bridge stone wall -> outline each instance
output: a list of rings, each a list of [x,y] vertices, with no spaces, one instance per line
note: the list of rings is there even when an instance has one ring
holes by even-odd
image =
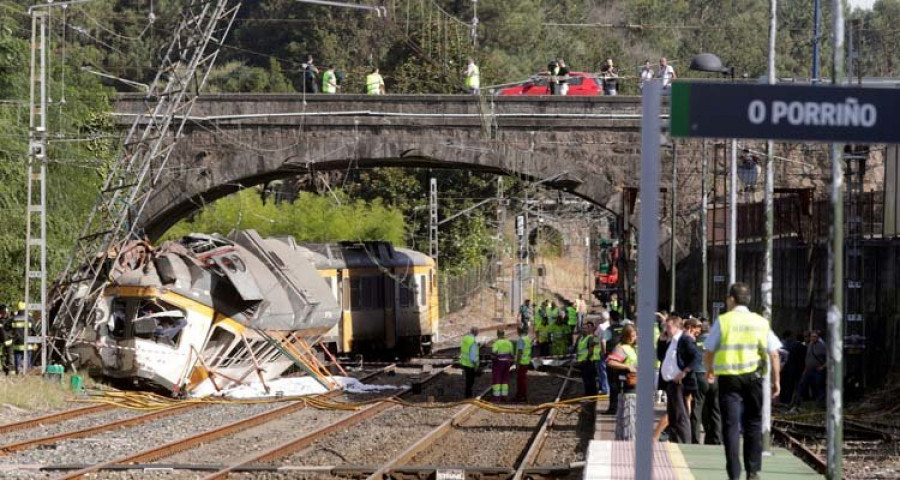
[[[177,221],[208,203],[235,191],[278,178],[314,171],[380,166],[467,168],[540,180],[559,175],[558,184],[568,184],[573,193],[617,213],[622,185],[637,185],[639,158],[639,99],[632,97],[518,97],[481,100],[470,96],[356,96],[234,94],[201,96],[195,105],[185,131],[168,164],[164,174],[140,221],[151,238],[156,238]],[[144,106],[140,95],[123,95],[116,100],[117,120],[125,127]]]

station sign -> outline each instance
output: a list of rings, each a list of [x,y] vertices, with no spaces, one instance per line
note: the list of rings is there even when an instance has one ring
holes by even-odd
[[[735,138],[797,140],[851,143],[900,143],[900,89],[845,87],[675,82],[671,88],[670,133],[675,137]]]

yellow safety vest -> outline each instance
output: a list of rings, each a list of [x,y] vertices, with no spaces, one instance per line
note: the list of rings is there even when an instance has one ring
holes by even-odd
[[[527,336],[520,338],[524,345],[521,351],[521,357],[519,361],[519,365],[527,365],[531,363],[532,350],[533,346],[533,342],[531,338]]]
[[[594,337],[591,335],[584,335],[578,340],[577,359],[578,362],[584,362],[588,360],[588,356],[591,343],[591,341]],[[596,344],[595,346],[595,352],[597,349]]]
[[[480,84],[480,73],[479,69],[477,65],[473,65],[473,72],[471,76],[467,76],[465,80],[465,86],[468,88],[479,88]]]
[[[336,78],[334,73],[329,71],[325,71],[322,78],[322,89],[324,93],[332,94],[336,93]],[[335,84],[332,84],[332,81],[335,81]]]
[[[477,366],[479,362],[479,353],[475,338],[472,334],[467,334],[462,339],[460,357],[460,364],[465,367],[469,367],[473,368]],[[473,348],[475,348],[475,361],[473,362],[470,358],[470,353]]]
[[[622,363],[626,365],[637,365],[638,359],[636,348],[630,345],[624,344],[619,344],[619,348],[620,346],[625,354],[625,359]]]
[[[383,79],[381,75],[377,73],[373,73],[366,76],[366,87],[368,95],[377,95],[381,94],[381,86],[383,83]]]
[[[551,325],[546,323],[545,325],[543,321],[535,326],[535,330],[537,334],[538,340],[541,343],[545,343],[550,341],[550,333]]]
[[[751,312],[742,312],[730,311],[719,316],[719,325],[721,336],[719,346],[714,355],[713,370],[716,375],[740,375],[757,371],[763,358],[760,352],[765,352],[769,327],[768,322],[761,316]]]
[[[592,354],[591,360],[596,361],[597,361],[601,360],[602,356],[601,344],[600,339],[596,336],[594,336],[595,340],[593,355]]]
[[[492,353],[499,355],[512,355],[515,349],[511,341],[504,338],[502,338],[495,341],[492,347]]]

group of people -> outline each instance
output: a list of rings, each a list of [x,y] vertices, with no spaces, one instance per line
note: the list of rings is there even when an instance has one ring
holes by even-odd
[[[19,302],[17,310],[13,313],[7,305],[0,305],[0,361],[4,374],[17,373],[24,373],[28,366],[25,362],[25,353],[27,350],[32,357],[38,351],[38,344],[26,342],[26,332],[30,335],[37,335],[36,323],[28,321],[24,313],[25,303]],[[33,364],[33,357],[29,359],[28,364]]]
[[[322,73],[315,64],[314,58],[310,54],[305,62],[301,64],[302,80],[302,91],[306,93],[338,94],[341,90],[344,78],[344,74],[336,69],[333,63]],[[469,58],[463,72],[462,85],[463,90],[474,95],[480,95],[480,71],[473,59]],[[384,79],[378,67],[374,67],[365,77],[365,94],[370,95],[386,95],[386,89]]]
[[[726,300],[727,312],[720,314],[715,322],[680,313],[657,313],[657,324],[650,334],[654,335],[656,360],[653,371],[659,398],[665,397],[666,413],[656,424],[655,440],[665,434],[672,443],[724,444],[728,479],[740,478],[742,463],[749,479],[758,478],[762,459],[762,408],[764,395],[778,396],[780,392],[781,352],[785,347],[771,329],[767,320],[749,310],[751,290],[745,283],[735,283],[729,289]],[[535,350],[540,355],[572,355],[580,367],[585,397],[609,394],[609,408],[603,413],[616,415],[615,439],[633,440],[637,413],[638,331],[634,323],[626,318],[616,295],[612,293],[596,315],[589,315],[583,298],[559,308],[552,300],[534,308],[527,300],[520,309],[520,325],[516,342],[506,339],[502,329],[492,347],[492,392],[496,401],[509,401],[510,370],[515,366],[517,377],[516,401],[527,401],[527,373]],[[466,373],[466,397],[473,397],[472,387],[479,365],[478,329],[474,328],[462,341],[460,361]],[[818,363],[810,362],[804,370],[801,389],[817,382]],[[763,392],[763,379],[769,369],[772,377],[772,392]],[[807,350],[815,358],[822,351],[816,338]],[[529,335],[529,325],[534,329],[535,341]]]
[[[305,62],[301,65],[302,77],[302,91],[308,93],[316,93],[335,94],[340,92],[344,78],[344,74],[336,69],[334,65],[329,65],[320,76],[320,71],[316,65],[313,56],[310,55]],[[382,95],[386,93],[384,80],[380,73],[378,67],[374,67],[365,77],[365,86],[366,94],[371,95]]]
[[[670,88],[673,81],[677,79],[677,75],[673,67],[668,62],[666,57],[659,58],[659,68],[654,72],[649,59],[645,60],[644,64],[641,68],[640,72],[639,87],[642,91],[644,85],[652,80],[657,79],[661,82],[664,89]]]

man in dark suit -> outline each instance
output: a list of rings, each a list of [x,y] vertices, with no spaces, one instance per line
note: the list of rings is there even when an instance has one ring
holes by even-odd
[[[697,370],[702,359],[693,338],[683,332],[683,319],[681,315],[673,313],[666,319],[666,331],[670,339],[661,366],[661,376],[667,383],[667,415],[669,423],[670,441],[677,443],[691,443],[692,439],[689,409],[692,394],[697,390],[696,376],[692,373]]]

